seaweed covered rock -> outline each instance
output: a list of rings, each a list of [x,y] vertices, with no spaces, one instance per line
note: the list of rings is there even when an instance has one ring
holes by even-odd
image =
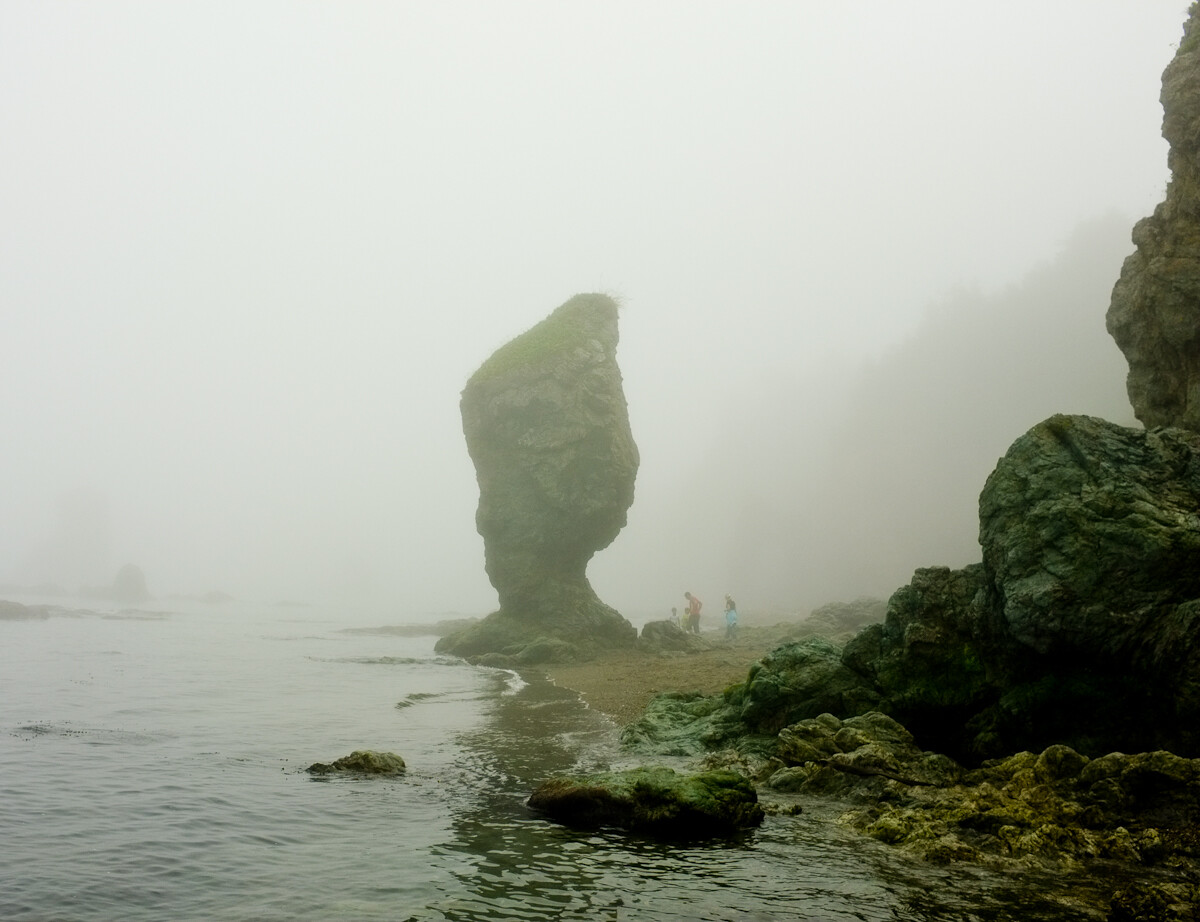
[[[528,799],[530,807],[563,824],[586,828],[608,826],[668,837],[705,837],[728,834],[759,825],[765,817],[753,785],[735,772],[717,770],[685,775],[663,766],[575,777],[559,776],[543,782]]]
[[[894,782],[904,786],[949,786],[959,783],[965,771],[949,757],[920,749],[907,729],[890,717],[879,712],[868,713],[843,720],[827,713],[792,725],[780,732],[774,756],[781,767],[767,778],[768,786],[777,790],[827,795],[864,797],[868,791],[877,797]]]
[[[1200,886],[1195,884],[1153,881],[1133,881],[1113,894],[1106,922],[1191,922],[1200,917]]]
[[[910,785],[894,780],[887,789],[842,790],[844,795],[861,800],[864,805],[843,817],[844,822],[890,844],[904,846],[932,860],[987,858],[1102,859],[1147,866],[1190,867],[1196,856],[1195,824],[1200,815],[1200,763],[1161,752],[1127,755],[1116,752],[1092,761],[1066,746],[1053,746],[1040,753],[1022,752],[965,773],[952,785]]]
[[[745,728],[739,723],[737,702],[740,697],[741,686],[737,686],[725,695],[706,695],[696,692],[659,694],[652,699],[641,717],[627,725],[621,732],[621,746],[627,751],[656,756],[689,757],[718,749],[735,739],[744,742]]]
[[[310,774],[321,775],[341,773],[371,775],[394,775],[406,772],[406,764],[402,757],[394,753],[369,750],[356,750],[349,755],[338,759],[331,763],[314,763],[306,769]]]
[[[779,734],[773,771],[765,781],[768,788],[794,794],[832,796],[859,804],[842,816],[842,822],[891,845],[902,846],[932,861],[1026,858],[1112,859],[1141,865],[1174,866],[1194,858],[1198,841],[1194,831],[1200,818],[1200,762],[1163,752],[1133,754],[1111,753],[1093,760],[1064,745],[1051,746],[1040,753],[1022,752],[969,770],[943,755],[922,750],[903,726],[875,711],[842,721],[829,714],[796,723]]]
[[[518,661],[527,645],[549,638],[566,642],[572,649],[559,651],[559,658],[586,657],[601,649],[634,645],[637,631],[620,614],[599,600],[585,575],[591,556],[611,543],[625,524],[640,458],[632,436],[617,358],[617,304],[605,295],[589,294],[573,297],[536,326],[499,349],[469,378],[461,399],[463,430],[481,490],[475,523],[484,541],[486,571],[499,596],[500,609],[465,631],[441,639],[437,650],[468,657],[492,653]]]
[[[773,747],[775,735],[787,724],[830,711],[848,715],[873,710],[880,698],[870,683],[843,664],[841,648],[823,639],[817,638],[782,645],[751,665],[746,681],[732,686],[719,695],[665,694],[654,697],[641,717],[622,730],[622,745],[630,751],[671,756],[694,756],[732,745],[745,752],[764,752]]]
[[[1163,73],[1160,98],[1164,112],[1162,134],[1169,144],[1168,165],[1172,174],[1164,198],[1151,216],[1136,223],[1132,236],[1137,250],[1126,259],[1112,294],[1106,326],[1128,361],[1127,390],[1136,415],[1147,427],[1174,426],[1200,432],[1200,196],[1200,8],[1193,4],[1175,57]]]
[[[746,681],[733,702],[738,710],[737,718],[749,732],[774,734],[789,723],[826,712],[856,714],[875,707],[879,695],[857,674],[843,665],[841,648],[821,638],[781,646],[751,666]]]

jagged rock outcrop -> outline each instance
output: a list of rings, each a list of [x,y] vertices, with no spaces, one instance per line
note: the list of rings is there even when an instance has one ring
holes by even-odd
[[[1160,99],[1164,110],[1162,133],[1170,145],[1168,163],[1172,177],[1164,198],[1152,215],[1136,223],[1132,236],[1137,249],[1126,260],[1113,291],[1106,326],[1128,361],[1127,391],[1137,416],[1147,427],[1174,426],[1200,431],[1200,8],[1193,3],[1177,53],[1163,74]]]
[[[616,539],[632,503],[639,459],[630,426],[616,353],[618,334],[616,302],[602,294],[574,296],[543,321],[496,352],[470,378],[460,400],[464,433],[481,492],[475,523],[484,540],[486,571],[499,596],[500,609],[464,632],[441,639],[437,650],[464,656],[512,657],[514,664],[532,643],[548,651],[554,642],[567,642],[573,650],[554,647],[556,656],[586,657],[600,648],[633,645],[637,631],[618,613],[597,598],[585,574],[590,557]]]
[[[1166,748],[1188,755],[1200,754],[1200,496],[1200,435],[1179,429],[1135,430],[1090,417],[1054,416],[1022,435],[998,463],[980,495],[980,539],[984,562],[960,570],[924,569],[892,597],[884,626],[866,631],[847,645],[842,661],[873,681],[881,694],[880,708],[898,717],[928,746],[977,759],[1067,742],[1086,754]]]

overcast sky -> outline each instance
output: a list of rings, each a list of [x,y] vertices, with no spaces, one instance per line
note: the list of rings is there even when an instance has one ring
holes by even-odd
[[[222,590],[243,598],[329,598],[359,590],[402,611],[489,611],[495,604],[473,520],[478,493],[457,406],[464,381],[491,352],[579,291],[606,291],[622,300],[620,361],[642,463],[629,528],[592,563],[595,588],[618,608],[666,610],[685,590],[800,606],[850,589],[853,575],[826,587],[799,556],[820,545],[838,513],[789,522],[803,541],[766,559],[743,539],[762,530],[743,498],[750,477],[758,505],[788,507],[820,467],[825,498],[857,493],[829,467],[826,422],[861,402],[862,381],[965,292],[994,300],[1061,253],[1080,225],[1105,214],[1128,227],[1161,199],[1167,176],[1159,81],[1182,33],[1186,0],[1016,0],[1012,2],[673,2],[105,3],[0,2],[0,432],[0,582],[108,583],[121,563],[140,563],[155,595]],[[904,560],[872,572],[872,527],[863,523],[864,592],[901,584],[913,566],[964,560]],[[1128,244],[1095,263],[1095,334]],[[958,392],[971,366],[928,386]],[[996,436],[1004,449],[1034,418]],[[796,461],[763,468],[762,453]]]

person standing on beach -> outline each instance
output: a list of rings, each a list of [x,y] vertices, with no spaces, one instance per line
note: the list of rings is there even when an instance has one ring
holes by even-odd
[[[702,605],[701,601],[689,592],[683,593],[688,602],[687,611],[688,617],[686,631],[697,634],[700,634],[699,622]]]
[[[726,635],[726,639],[730,641],[734,640],[736,636],[738,620],[738,616],[735,603],[731,596],[727,594],[725,597],[725,616],[727,628]]]

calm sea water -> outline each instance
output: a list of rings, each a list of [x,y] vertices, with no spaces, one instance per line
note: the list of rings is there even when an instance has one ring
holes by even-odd
[[[812,804],[798,817],[769,817],[762,828],[730,842],[664,845],[615,833],[576,833],[533,816],[523,804],[533,786],[551,772],[620,764],[614,728],[570,694],[536,678],[474,667],[433,654],[433,640],[346,630],[384,623],[353,611],[179,606],[153,613],[89,613],[38,620],[0,620],[0,920],[320,920],[957,920],[1093,918],[1073,902],[1087,882],[916,864],[831,822],[837,805]],[[398,779],[314,779],[302,769],[363,747],[398,752],[410,769]]]

